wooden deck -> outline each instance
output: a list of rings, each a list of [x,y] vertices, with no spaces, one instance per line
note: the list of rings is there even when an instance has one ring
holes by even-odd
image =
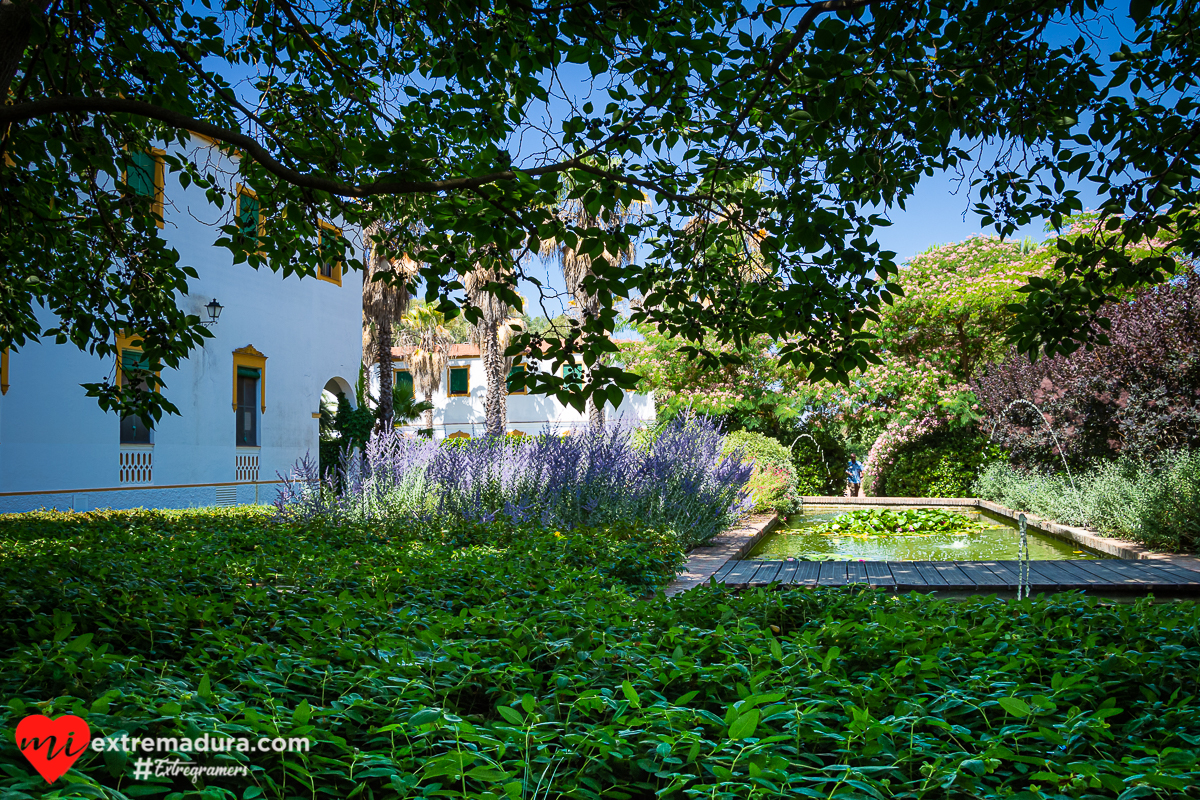
[[[791,584],[814,587],[862,584],[898,592],[925,591],[982,594],[1017,592],[1018,561],[909,561],[905,562],[730,560],[712,575],[718,583],[739,587]],[[1029,561],[1030,586],[1033,594],[1080,590],[1103,594],[1152,594],[1165,597],[1200,597],[1200,560],[1182,558],[1167,560],[1124,560],[1118,559]]]

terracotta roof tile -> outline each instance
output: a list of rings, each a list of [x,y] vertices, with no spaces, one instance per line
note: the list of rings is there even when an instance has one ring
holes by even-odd
[[[452,359],[471,358],[480,357],[480,352],[479,348],[471,344],[451,344],[450,356]],[[394,347],[392,350],[392,356],[394,360],[403,361],[410,352],[410,348],[404,347]]]

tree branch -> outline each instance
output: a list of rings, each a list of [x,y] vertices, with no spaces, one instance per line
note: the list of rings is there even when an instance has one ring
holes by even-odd
[[[278,161],[251,136],[143,101],[121,98],[58,97],[0,107],[0,125],[23,122],[30,119],[62,113],[130,114],[156,120],[176,128],[188,130],[239,148],[276,177],[297,187],[326,192],[334,196],[357,198],[386,195],[425,194],[471,189],[498,182],[516,180],[518,174],[508,170],[477,176],[430,181],[388,179],[357,185],[324,176],[305,174]],[[677,202],[695,202],[705,198],[672,192],[652,182],[604,170],[585,163],[578,157],[554,164],[522,170],[526,175],[535,176],[577,169],[633,186],[653,190]]]
[[[34,18],[43,16],[51,0],[0,0],[0,104],[8,97],[9,87],[28,45],[32,31]]]
[[[360,198],[382,195],[420,194],[472,188],[500,181],[515,180],[517,176],[510,170],[472,177],[452,178],[438,181],[382,180],[360,185],[351,184],[329,177],[302,173],[278,161],[252,137],[175,111],[142,101],[122,98],[58,97],[0,107],[0,125],[61,113],[129,114],[155,120],[176,128],[188,130],[237,147],[276,177],[295,186],[329,193],[336,196]],[[533,176],[563,171],[579,166],[573,159],[568,161],[524,171]]]

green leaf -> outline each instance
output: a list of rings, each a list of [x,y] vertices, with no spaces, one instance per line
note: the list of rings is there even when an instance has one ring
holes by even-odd
[[[624,680],[621,685],[622,692],[633,708],[641,708],[641,703],[640,699],[629,680]]]
[[[516,726],[522,726],[524,723],[524,719],[521,714],[514,709],[508,706],[501,705],[497,707],[498,713],[509,723]]]
[[[1031,709],[1023,699],[1013,696],[998,699],[998,705],[1008,713],[1014,716],[1021,717],[1025,717],[1030,714]]]
[[[85,650],[93,638],[93,633],[85,633],[71,641],[64,649],[67,652],[80,652]]]
[[[311,717],[311,707],[306,699],[300,702],[293,711],[292,717],[293,725],[298,727],[306,725]]]
[[[729,728],[729,738],[736,740],[743,739],[752,736],[756,729],[759,721],[760,713],[758,709],[754,708],[739,715]]]
[[[410,724],[417,726],[432,723],[442,718],[442,710],[438,708],[426,708],[417,711],[409,717]]]

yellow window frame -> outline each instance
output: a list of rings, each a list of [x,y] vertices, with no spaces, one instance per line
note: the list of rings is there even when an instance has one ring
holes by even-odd
[[[409,376],[409,383],[413,388],[414,396],[415,398],[415,384],[412,378],[412,371],[407,367],[398,367],[393,369],[393,386],[399,385],[401,372]]]
[[[154,196],[152,200],[152,210],[157,216],[156,223],[159,228],[165,228],[164,212],[165,204],[165,164],[164,160],[165,150],[151,147],[144,151],[152,156],[155,165],[153,178],[154,188]],[[128,175],[127,170],[122,170],[122,182],[128,184]]]
[[[260,370],[260,397],[261,412],[265,413],[266,409],[265,393],[266,385],[266,376],[265,363],[267,356],[257,350],[251,343],[244,347],[233,351],[232,382],[232,409],[237,412],[237,379],[239,366]]]
[[[527,372],[527,368],[525,364],[514,364],[510,369],[509,374],[505,379],[507,395],[523,395],[528,394],[528,389],[524,387],[521,389],[516,391],[508,389],[508,382],[514,372],[519,371],[523,373]]]
[[[448,368],[447,379],[447,397],[466,397],[470,396],[470,364],[463,366],[452,366]],[[465,370],[467,373],[467,390],[463,392],[454,393],[450,390],[453,384],[452,373],[457,370]]]
[[[242,200],[243,196],[247,196],[259,203],[257,217],[257,238],[256,243],[261,243],[261,239],[265,236],[265,217],[262,211],[261,203],[258,198],[257,193],[248,187],[238,183],[237,185],[237,199],[234,218],[235,224],[240,230],[241,210]]]
[[[323,220],[318,220],[318,227],[319,231],[318,240],[318,251],[323,257],[324,251],[324,239],[326,230],[332,232],[336,237],[341,238],[343,230]],[[320,267],[318,267],[317,274],[317,278],[324,281],[332,283],[340,287],[342,283],[343,261],[338,261],[333,264],[332,276],[327,276],[323,275]]]
[[[125,333],[118,333],[116,337],[117,358],[116,359],[116,378],[117,386],[122,385],[123,373],[122,367],[123,357],[123,351],[127,350],[139,353],[143,352],[141,337],[137,334]],[[156,377],[162,374],[159,372],[155,372]]]

